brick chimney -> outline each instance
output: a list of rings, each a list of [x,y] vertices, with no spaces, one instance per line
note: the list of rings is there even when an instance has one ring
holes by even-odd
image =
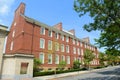
[[[73,29],[68,31],[71,32],[74,36],[75,34],[75,30]]]
[[[61,22],[53,26],[54,27],[57,29],[62,31],[62,23]]]
[[[25,10],[25,4],[23,3],[22,2],[16,10],[15,9],[15,14],[14,19],[15,19],[21,15],[19,14],[23,14],[24,16]]]

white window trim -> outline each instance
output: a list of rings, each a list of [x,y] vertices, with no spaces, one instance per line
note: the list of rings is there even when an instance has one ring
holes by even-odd
[[[43,59],[41,63],[44,64],[44,54],[45,53],[41,52],[40,51],[39,58],[41,61],[40,56],[42,53],[43,55]]]
[[[65,51],[64,46],[64,44],[61,44],[61,52],[64,52]],[[62,47],[63,47],[63,48],[62,49]]]
[[[67,56],[67,64],[70,64],[70,56]]]
[[[49,62],[48,60],[48,64],[50,64],[52,64],[52,54],[47,54],[50,55],[51,61],[50,63]]]
[[[69,53],[70,52],[69,47],[69,45],[66,45],[66,53]],[[68,50],[67,52],[67,48],[68,46]]]
[[[52,41],[51,40],[48,40],[48,50],[52,50]],[[49,44],[49,41],[51,44]],[[51,45],[50,47],[49,45]]]
[[[15,30],[13,30],[12,35],[13,38],[15,35]]]
[[[41,38],[40,39],[40,43],[42,39],[44,42],[44,44],[42,48],[41,46],[41,42],[40,44],[40,48],[44,49],[45,47],[45,39]]]
[[[41,27],[40,32],[42,35],[45,35],[45,28],[43,27]],[[44,32],[42,34],[42,29],[44,29]]]
[[[53,37],[52,36],[52,31],[50,31],[48,32],[49,37]],[[50,32],[51,35],[49,35],[49,32]]]
[[[57,53],[55,56],[55,64],[59,64],[59,55]],[[56,55],[58,59],[58,61],[56,61]]]

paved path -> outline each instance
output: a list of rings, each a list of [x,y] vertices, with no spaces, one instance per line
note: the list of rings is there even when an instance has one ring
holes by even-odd
[[[112,67],[108,67],[103,69],[98,70],[94,71],[96,70],[88,72],[84,74],[73,75],[71,76],[63,77],[59,78],[49,79],[50,80],[120,80],[120,66],[116,66]]]

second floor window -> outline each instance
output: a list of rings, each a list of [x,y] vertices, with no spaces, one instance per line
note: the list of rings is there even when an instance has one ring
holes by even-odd
[[[69,45],[66,45],[66,52],[69,53]]]
[[[48,40],[48,50],[52,50],[52,41],[50,40]]]
[[[57,33],[55,33],[55,38],[58,39],[59,39],[59,34]]]
[[[69,37],[66,36],[66,42],[69,42]]]
[[[61,44],[61,52],[64,52],[64,44]]]
[[[45,47],[45,40],[42,38],[40,38],[40,48],[44,49]]]

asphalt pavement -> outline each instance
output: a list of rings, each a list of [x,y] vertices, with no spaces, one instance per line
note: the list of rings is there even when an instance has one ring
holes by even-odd
[[[48,79],[51,80],[120,80],[120,66],[116,66],[112,67],[113,66],[101,69],[89,71],[87,73],[79,74],[79,73],[75,75],[66,76],[62,77],[55,78],[53,79]]]

